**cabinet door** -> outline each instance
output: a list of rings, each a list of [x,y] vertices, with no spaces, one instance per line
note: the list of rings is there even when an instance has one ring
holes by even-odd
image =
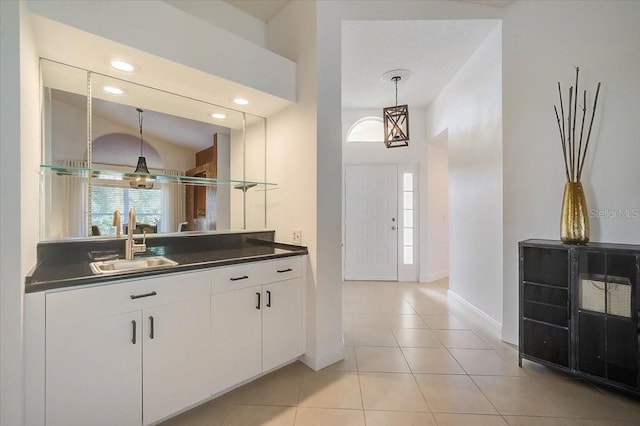
[[[278,282],[263,286],[263,296],[264,300],[263,311],[263,370],[266,371],[278,366],[304,353],[303,334],[303,287],[301,277],[290,280]]]
[[[153,308],[145,309],[142,314],[144,347],[143,354],[143,414],[144,424],[150,424],[191,405],[206,399],[210,394],[211,369],[210,364],[211,343],[210,326],[210,297],[206,296]]]
[[[142,365],[141,314],[137,311],[129,313],[83,321],[63,323],[47,327],[46,334],[46,422],[48,426],[83,426],[140,425],[142,420],[142,395],[141,391]]]
[[[213,384],[212,393],[216,393],[245,380],[262,372],[261,331],[261,317],[264,306],[260,291],[260,285],[211,296],[212,354],[211,363],[213,371]]]

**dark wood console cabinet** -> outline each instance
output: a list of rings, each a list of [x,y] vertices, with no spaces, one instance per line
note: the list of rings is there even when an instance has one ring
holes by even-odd
[[[640,395],[640,324],[639,320],[640,298],[638,291],[640,284],[640,245],[592,243],[585,245],[568,245],[553,240],[527,240],[519,243],[519,287],[520,321],[519,360],[526,359],[557,368],[594,381],[616,387]]]

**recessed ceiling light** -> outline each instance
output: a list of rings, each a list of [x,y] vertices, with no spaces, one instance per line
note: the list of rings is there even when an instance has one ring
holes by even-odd
[[[243,98],[236,98],[232,100],[235,104],[242,105],[246,105],[250,102],[249,101]]]
[[[221,113],[210,113],[211,117],[217,119],[225,119],[226,117],[226,115]]]
[[[128,62],[121,59],[114,59],[110,61],[110,65],[115,69],[121,71],[128,72],[132,72],[136,70],[136,66]]]
[[[107,85],[103,86],[103,91],[109,94],[116,95],[123,95],[127,92],[125,90],[119,87],[115,86],[114,86]]]

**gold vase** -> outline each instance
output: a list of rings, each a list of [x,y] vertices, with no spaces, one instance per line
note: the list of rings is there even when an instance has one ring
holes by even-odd
[[[580,182],[567,182],[565,185],[562,207],[561,224],[561,241],[567,244],[586,244],[589,240],[590,231],[585,198],[583,188]]]

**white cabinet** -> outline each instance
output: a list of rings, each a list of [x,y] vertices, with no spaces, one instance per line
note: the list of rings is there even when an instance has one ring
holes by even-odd
[[[210,309],[208,293],[206,296],[156,307],[145,309],[142,316],[143,330],[143,416],[144,424],[150,424],[168,416],[192,404],[206,399],[210,394],[211,369],[210,360]]]
[[[209,277],[207,273],[194,273],[186,275],[179,274],[96,287],[52,293],[46,295],[46,425],[132,425],[149,424],[208,397],[210,378],[209,369],[210,337]]]
[[[38,314],[26,312],[41,319],[40,337],[27,335],[29,342],[42,338],[39,355],[27,358],[40,361],[31,371],[39,371],[38,379],[30,378],[28,404],[38,414],[28,417],[39,420],[31,422],[48,426],[101,425],[137,426],[152,424],[234,386],[295,359],[304,352],[304,274],[302,257],[289,257],[271,261],[256,262],[184,273],[171,274],[94,286],[49,291],[40,296],[41,303],[27,305],[39,307]]]
[[[257,308],[260,286],[236,290],[214,295],[211,298],[212,338],[212,393],[216,393],[230,387],[262,372],[261,335],[261,311]]]
[[[263,286],[264,303],[262,315],[262,348],[263,370],[268,371],[304,353],[303,334],[303,289],[301,277],[287,280]]]
[[[132,312],[112,316],[88,319],[79,318],[78,321],[46,327],[46,418],[47,426],[124,425],[140,425],[142,418],[142,395],[140,391],[142,382],[142,352],[140,338],[140,312]]]
[[[212,354],[213,376],[212,393],[217,393],[296,358],[304,352],[303,314],[304,304],[303,294],[302,263],[300,256],[285,259],[223,268],[214,271],[211,301],[213,350]]]

